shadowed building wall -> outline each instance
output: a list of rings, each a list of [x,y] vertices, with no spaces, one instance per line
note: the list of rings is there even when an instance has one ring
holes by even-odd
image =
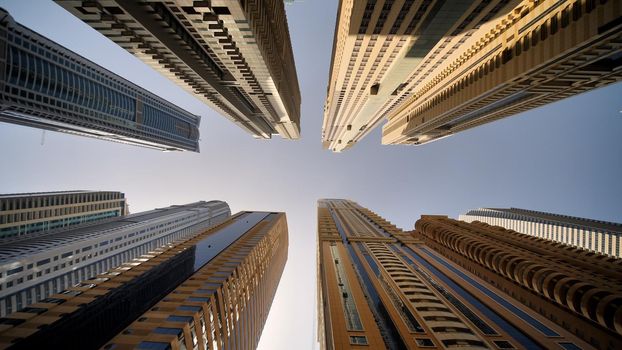
[[[256,348],[287,258],[288,236],[285,214],[264,212],[240,212],[224,222],[189,239],[177,241],[154,250],[134,260],[91,279],[0,320],[0,348],[11,347],[17,349],[58,348],[149,349],[251,349]]]
[[[319,324],[318,335],[322,348],[333,349],[365,348],[382,349],[452,348],[533,349],[589,349],[594,347],[571,332],[530,308],[527,302],[513,296],[514,292],[483,278],[445,256],[442,250],[427,244],[428,238],[418,233],[404,232],[369,210],[351,201],[338,199],[325,199],[318,202],[318,256]],[[606,333],[612,344],[620,340],[620,336],[595,325],[602,332]],[[553,314],[560,318],[565,317],[568,311],[557,311]]]
[[[468,222],[478,221],[512,230],[532,236],[542,238],[561,243],[620,258],[622,254],[622,224],[536,211],[516,208],[478,208],[470,211],[466,214],[460,215],[459,219]]]
[[[58,4],[170,79],[257,138],[270,138],[272,134],[278,134],[287,139],[298,139],[300,132],[300,94],[284,5],[282,0],[140,1],[119,0],[85,1],[57,0]]]
[[[439,255],[481,278],[532,309],[532,313],[542,315],[600,349],[619,349],[622,344],[622,260],[588,251],[479,222],[468,223],[441,216],[423,216],[416,224],[415,237],[421,239]]]
[[[152,148],[164,151],[199,151],[198,141],[200,117],[192,114],[110,72],[54,42],[15,22],[7,12],[0,8],[0,121]]]

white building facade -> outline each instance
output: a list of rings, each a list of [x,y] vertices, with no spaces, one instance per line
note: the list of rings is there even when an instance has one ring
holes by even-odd
[[[554,241],[619,258],[622,256],[622,224],[569,216],[536,211],[514,208],[478,208],[458,217],[459,219],[468,222],[478,221],[537,237]]]
[[[0,247],[0,317],[23,308],[80,282],[131,260],[157,248],[179,239],[191,237],[227,219],[230,215],[230,209],[227,203],[220,201],[203,201],[184,205],[167,207],[121,217],[94,224],[83,225],[62,231],[21,240],[17,239]]]

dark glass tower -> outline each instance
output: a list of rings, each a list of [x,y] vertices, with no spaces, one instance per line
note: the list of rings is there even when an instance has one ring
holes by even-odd
[[[15,22],[5,10],[0,9],[0,121],[46,129],[169,151],[199,151],[198,141],[200,117],[192,114],[143,89]]]
[[[153,250],[139,258],[97,276],[0,320],[0,348],[27,349],[92,349],[102,347],[106,349],[254,349],[257,345],[287,259],[288,243],[287,223],[284,213],[256,212],[240,212],[224,222],[191,238],[174,242]]]

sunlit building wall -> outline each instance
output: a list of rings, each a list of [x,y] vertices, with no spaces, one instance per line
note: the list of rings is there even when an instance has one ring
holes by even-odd
[[[488,228],[438,216],[425,216],[417,222],[415,232],[404,232],[373,212],[349,200],[326,199],[318,201],[318,338],[322,349],[348,349],[363,346],[372,349],[461,348],[482,349],[614,349],[622,338],[616,329],[614,315],[622,310],[615,298],[619,280],[605,293],[596,313],[602,316],[587,316],[588,312],[561,306],[548,291],[530,291],[514,278],[537,278],[526,270],[519,277],[501,268],[494,270],[483,260],[475,266],[474,252],[496,254],[507,262],[504,268],[528,266],[536,275],[546,273],[546,284],[558,281],[549,273],[553,270],[546,265],[546,272],[539,263],[546,257],[535,257],[539,253],[554,253],[557,247],[536,244],[533,252],[521,252],[528,249],[527,241],[536,239],[522,234],[515,241],[480,247],[476,245],[450,246],[463,236],[476,237],[488,235]],[[577,265],[576,278],[586,282],[601,278],[601,282],[608,281],[619,273],[620,264],[614,265],[610,273],[602,270],[615,259],[602,255],[586,257],[587,262],[581,262],[582,253],[561,250],[557,252],[562,270],[566,273],[573,262]],[[571,289],[565,292],[579,296],[583,287],[570,279],[564,279]],[[591,286],[585,289],[598,300]]]
[[[57,0],[58,4],[164,75],[257,138],[269,138],[276,133],[287,139],[298,139],[300,132],[300,94],[283,0],[148,1],[131,1],[111,0],[87,2],[83,1]]]
[[[502,15],[506,14],[521,1],[515,0],[420,1],[410,0],[339,0],[338,10],[322,131],[323,148],[338,152],[349,148],[364,137],[413,94],[430,72],[448,61],[451,56],[474,41],[480,28],[488,26]]]
[[[470,211],[463,215],[460,215],[459,219],[468,222],[479,221],[536,237],[545,239],[620,258],[622,254],[622,224],[569,216],[516,208],[479,208]]]
[[[484,26],[474,33],[474,41],[462,47],[443,62],[428,71],[401,105],[387,114],[388,123],[383,126],[382,144],[421,144],[594,89],[622,80],[622,57],[621,53],[622,31],[622,6],[620,1],[595,1],[589,0],[559,1],[555,0],[535,1],[525,0],[490,26]]]

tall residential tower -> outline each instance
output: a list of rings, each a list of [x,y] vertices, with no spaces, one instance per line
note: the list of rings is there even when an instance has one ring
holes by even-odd
[[[493,1],[479,0],[451,1],[437,0],[425,1],[403,0],[340,0],[335,30],[327,96],[325,105],[322,138],[324,148],[339,152],[352,146],[380,124],[392,110],[401,104],[433,69],[444,63],[453,54],[473,40],[472,36],[482,26],[509,11],[518,4],[518,0],[497,0]]]
[[[179,239],[191,237],[227,219],[231,215],[227,203],[219,201],[193,203],[153,210],[54,231],[48,233],[18,237],[0,245],[0,317],[36,302],[157,248]]]
[[[136,56],[257,138],[270,138],[272,134],[278,134],[287,139],[298,139],[300,132],[300,94],[283,0],[227,0],[193,1],[189,0],[159,1],[142,0],[138,1],[120,0],[90,1],[56,0],[58,4]]]
[[[59,191],[55,192],[9,194],[0,194],[0,243],[14,237],[37,234],[65,228],[76,225],[114,217],[127,215],[127,203],[124,194],[120,192],[104,191]]]
[[[516,208],[478,208],[460,216],[459,219],[468,222],[478,221],[497,226],[532,236],[542,238],[561,243],[620,258],[622,254],[622,224],[536,211]]]
[[[621,80],[622,7],[618,1],[558,0],[533,1],[529,0],[464,1],[354,0],[341,0],[337,20],[322,136],[324,147],[337,152],[351,147],[384,120],[382,144],[422,144],[467,129]]]
[[[52,296],[20,312],[9,315],[0,322],[0,347],[18,349],[54,348],[59,349],[75,348],[80,349],[98,348],[122,350],[137,349],[252,349],[256,348],[287,258],[288,236],[285,213],[241,212],[216,226],[188,239],[177,241],[149,252],[141,257]]]
[[[483,349],[616,349],[622,342],[621,330],[618,317],[622,309],[619,289],[622,267],[615,259],[600,255],[588,255],[544,244],[531,244],[534,238],[516,233],[514,239],[500,239],[496,245],[479,246],[462,240],[462,236],[477,237],[490,236],[489,227],[452,220],[442,217],[424,217],[418,221],[415,232],[404,232],[369,210],[349,200],[327,199],[318,202],[318,239],[319,338],[322,349],[348,349],[360,346],[376,349],[460,348]],[[598,280],[604,285],[602,289],[594,289]],[[553,260],[560,268],[550,267]],[[476,254],[488,254],[486,260]],[[574,274],[570,273],[572,265],[576,265]],[[541,265],[548,258],[548,265]]]
[[[119,142],[167,151],[199,151],[198,141],[200,117],[192,114],[141,88],[25,27],[15,22],[7,12],[0,8],[0,121]]]

